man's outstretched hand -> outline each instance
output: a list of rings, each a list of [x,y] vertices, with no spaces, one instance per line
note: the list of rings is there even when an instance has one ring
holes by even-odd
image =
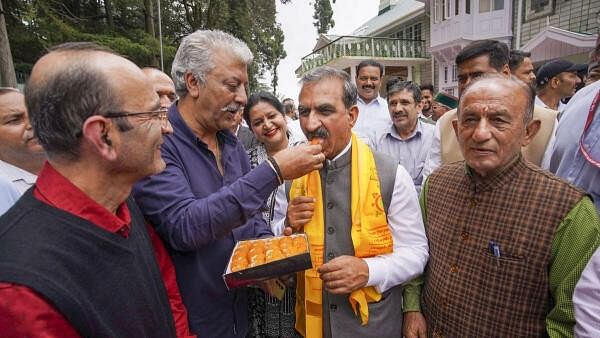
[[[275,154],[273,157],[280,169],[283,179],[286,180],[294,179],[302,176],[314,170],[322,169],[325,156],[322,152],[322,146],[319,144],[301,144],[296,146],[282,150]]]

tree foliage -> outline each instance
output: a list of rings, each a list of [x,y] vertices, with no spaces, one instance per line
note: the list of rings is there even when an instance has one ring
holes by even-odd
[[[8,33],[12,49],[15,66],[18,70],[27,72],[33,63],[52,46],[69,41],[93,41],[108,47],[127,57],[140,66],[159,66],[160,50],[157,23],[157,0],[3,0]],[[217,29],[229,32],[247,43],[254,55],[254,62],[249,68],[250,90],[256,88],[267,72],[272,74],[271,85],[275,91],[277,84],[276,69],[280,60],[286,56],[283,46],[283,32],[276,20],[275,0],[178,0],[166,1],[160,2],[164,54],[166,71],[170,74],[170,66],[179,43],[183,37],[198,29]],[[285,4],[291,0],[278,0]]]
[[[313,23],[316,28],[319,34],[326,34],[329,30],[329,29],[334,27],[335,23],[332,18],[333,12],[330,1],[328,0],[315,0],[314,7],[314,12],[313,19],[316,19]],[[335,0],[332,1],[335,3]]]

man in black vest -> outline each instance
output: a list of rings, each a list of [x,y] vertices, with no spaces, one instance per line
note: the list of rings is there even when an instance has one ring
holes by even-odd
[[[314,267],[298,275],[297,300],[296,329],[306,337],[397,337],[401,335],[402,319],[402,298],[400,285],[425,268],[428,256],[428,248],[415,190],[411,178],[404,168],[389,156],[373,151],[351,132],[358,115],[356,87],[345,72],[323,66],[303,76],[298,109],[302,130],[311,142],[320,142],[327,161],[324,167],[292,182],[290,190],[291,203],[288,208],[288,224],[297,231],[301,227],[309,239]]]
[[[4,337],[48,336],[73,337],[166,337],[189,336],[187,318],[175,280],[174,270],[165,249],[152,230],[148,227],[134,202],[128,197],[134,183],[144,176],[160,172],[165,165],[160,155],[161,136],[172,132],[156,93],[145,75],[135,64],[92,43],[68,43],[55,48],[36,63],[26,88],[26,101],[34,131],[48,156],[36,182],[9,211],[0,218],[0,331]]]

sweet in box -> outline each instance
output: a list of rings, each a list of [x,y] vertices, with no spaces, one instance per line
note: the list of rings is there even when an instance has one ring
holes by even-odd
[[[228,289],[237,288],[258,282],[301,271],[308,269],[312,267],[308,240],[305,234],[295,234],[291,236],[283,236],[260,239],[241,241],[237,243],[230,258],[224,274],[223,278]]]

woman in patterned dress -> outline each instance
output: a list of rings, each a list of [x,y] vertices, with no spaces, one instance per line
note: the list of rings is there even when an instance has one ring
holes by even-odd
[[[301,135],[293,135],[288,130],[282,104],[275,96],[267,92],[260,92],[250,96],[244,110],[244,119],[257,138],[258,144],[248,150],[251,167],[254,168],[265,160],[279,151],[303,141]],[[287,287],[282,302],[257,288],[249,288],[249,330],[248,337],[301,337],[294,329],[295,319],[295,288]],[[263,217],[276,237],[282,235],[288,205],[285,188],[285,182],[274,190],[266,201],[264,210],[262,211]]]

